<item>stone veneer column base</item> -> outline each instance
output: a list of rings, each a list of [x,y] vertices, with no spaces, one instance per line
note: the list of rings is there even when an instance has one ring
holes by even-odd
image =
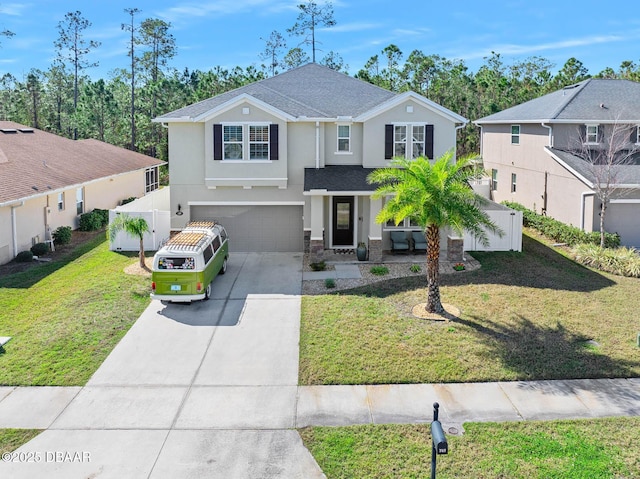
[[[302,233],[304,233],[303,243],[304,247],[304,253],[310,253],[310,244],[311,232],[310,230],[306,230]]]
[[[382,240],[375,239],[368,239],[368,258],[370,262],[382,262]]]
[[[463,238],[447,236],[447,260],[451,262],[463,262]]]
[[[324,258],[324,241],[320,240],[310,240],[310,258],[311,262],[321,262]]]

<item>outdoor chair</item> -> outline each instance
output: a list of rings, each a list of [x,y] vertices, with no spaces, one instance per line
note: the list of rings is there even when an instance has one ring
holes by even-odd
[[[392,245],[392,252],[402,251],[407,252],[409,251],[409,241],[404,231],[392,231],[390,234]]]
[[[412,235],[413,247],[414,251],[427,251],[427,244],[424,233],[420,231],[412,231]]]

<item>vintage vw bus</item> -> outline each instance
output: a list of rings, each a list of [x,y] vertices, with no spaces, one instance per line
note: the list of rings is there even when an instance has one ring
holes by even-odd
[[[228,257],[228,237],[224,227],[214,222],[202,222],[190,222],[186,228],[172,238],[155,254],[153,262],[151,298],[165,301],[178,302],[190,302],[196,300],[209,299],[211,292],[211,283],[216,276],[226,272]]]

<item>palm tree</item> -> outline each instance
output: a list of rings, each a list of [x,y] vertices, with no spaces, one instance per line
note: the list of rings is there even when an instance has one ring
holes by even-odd
[[[465,229],[475,235],[485,246],[488,242],[487,230],[502,235],[502,231],[493,223],[480,206],[488,201],[476,194],[470,186],[469,181],[480,177],[482,172],[475,165],[475,155],[465,156],[453,162],[453,151],[449,151],[433,162],[423,156],[415,159],[394,158],[390,167],[378,169],[369,174],[368,183],[379,185],[371,197],[387,199],[376,220],[379,224],[392,220],[397,224],[409,217],[422,228],[427,242],[427,254],[426,263],[428,294],[426,306],[427,312],[440,314],[444,312],[440,297],[439,280],[440,228],[450,227],[460,235]]]
[[[113,221],[109,224],[108,231],[108,235],[111,242],[114,241],[118,232],[123,231],[131,236],[139,238],[139,263],[141,268],[146,269],[144,247],[143,241],[144,239],[144,234],[150,231],[148,224],[144,218],[140,217],[132,217],[125,213],[118,214]]]

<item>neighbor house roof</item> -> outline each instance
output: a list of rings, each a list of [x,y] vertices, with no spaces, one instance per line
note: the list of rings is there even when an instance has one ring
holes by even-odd
[[[480,119],[473,122],[479,125],[486,124],[516,123],[583,123],[587,122],[610,123],[640,123],[640,83],[627,80],[599,79],[589,79],[554,92]]]
[[[151,157],[93,139],[75,141],[10,121],[0,121],[0,204],[37,196],[103,178],[111,177],[165,163]]]
[[[315,63],[310,63],[286,72],[239,88],[182,108],[155,118],[155,122],[186,121],[201,121],[210,113],[221,109],[239,99],[250,101],[254,99],[261,104],[270,106],[274,111],[291,119],[343,119],[355,118],[380,108],[391,107],[395,99],[404,100],[410,93],[415,100],[434,110],[456,122],[466,123],[466,119],[415,93],[409,92],[400,95]]]
[[[591,163],[568,151],[562,150],[557,148],[545,147],[545,150],[561,165],[568,170],[588,186],[591,187],[597,182],[596,166]],[[612,166],[612,175],[617,178],[617,186],[624,188],[636,188],[640,186],[640,164],[622,164]]]

